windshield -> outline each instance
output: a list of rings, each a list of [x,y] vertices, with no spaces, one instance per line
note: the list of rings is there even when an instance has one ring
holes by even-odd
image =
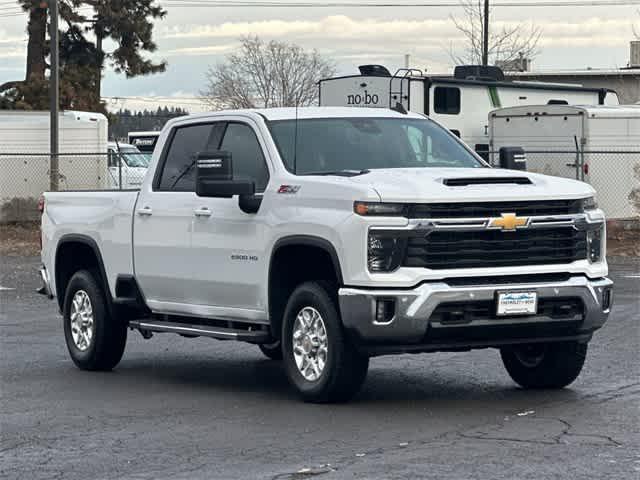
[[[270,128],[288,170],[299,175],[387,168],[422,168],[433,167],[476,168],[485,166],[456,140],[450,133],[435,123],[425,119],[406,118],[327,118],[299,120],[296,133],[296,120],[270,121]],[[293,148],[297,137],[297,149]]]
[[[119,150],[120,154],[127,166],[134,168],[147,168],[151,157],[151,153],[144,153],[139,151],[137,147],[128,147],[120,146]]]

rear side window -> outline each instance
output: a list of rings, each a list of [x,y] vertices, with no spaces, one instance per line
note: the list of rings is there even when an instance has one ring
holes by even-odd
[[[196,153],[212,150],[217,150],[218,141],[215,140],[216,135],[223,128],[223,124],[200,124],[181,127],[176,129],[167,152],[163,170],[159,185],[159,190],[166,191],[195,191]]]
[[[459,114],[461,105],[460,93],[460,89],[455,87],[436,87],[434,91],[434,112],[442,114]]]
[[[229,123],[225,132],[220,149],[221,150],[231,152],[234,178],[240,178],[253,180],[255,182],[256,192],[263,192],[266,188],[269,179],[269,175],[262,149],[252,128],[247,125],[239,123]]]

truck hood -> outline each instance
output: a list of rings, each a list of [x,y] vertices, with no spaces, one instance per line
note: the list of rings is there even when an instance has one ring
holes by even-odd
[[[409,203],[444,202],[504,201],[517,200],[570,199],[589,197],[594,194],[593,188],[585,183],[569,179],[513,170],[483,168],[461,169],[421,168],[419,169],[375,169],[366,174],[353,177],[350,180],[358,184],[368,185],[375,190],[383,202],[405,202]]]

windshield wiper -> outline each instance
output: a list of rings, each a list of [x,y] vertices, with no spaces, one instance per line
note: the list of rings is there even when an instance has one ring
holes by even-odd
[[[342,170],[324,171],[311,172],[307,172],[302,175],[308,176],[312,175],[329,176],[337,176],[352,177],[370,173],[370,170],[366,169],[358,170],[353,170],[346,169]]]

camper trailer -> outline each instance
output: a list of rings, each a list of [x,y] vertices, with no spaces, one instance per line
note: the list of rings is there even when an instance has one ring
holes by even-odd
[[[558,104],[618,105],[616,92],[607,89],[585,88],[578,85],[515,81],[507,81],[499,67],[461,66],[455,68],[453,76],[432,76],[415,69],[401,69],[393,75],[383,66],[375,65],[359,66],[360,74],[324,79],[319,82],[320,106],[346,106],[396,108],[424,114],[446,126],[485,158],[489,149],[487,117],[489,112],[497,108],[524,105]]]
[[[599,204],[610,218],[625,218],[637,215],[628,199],[629,193],[640,185],[640,180],[634,176],[634,167],[640,163],[640,105],[618,106],[541,105],[505,108],[493,111],[488,115],[491,153],[491,163],[498,164],[497,152],[503,147],[523,147],[527,157],[527,169],[535,172],[583,180],[591,184],[598,193]]]

